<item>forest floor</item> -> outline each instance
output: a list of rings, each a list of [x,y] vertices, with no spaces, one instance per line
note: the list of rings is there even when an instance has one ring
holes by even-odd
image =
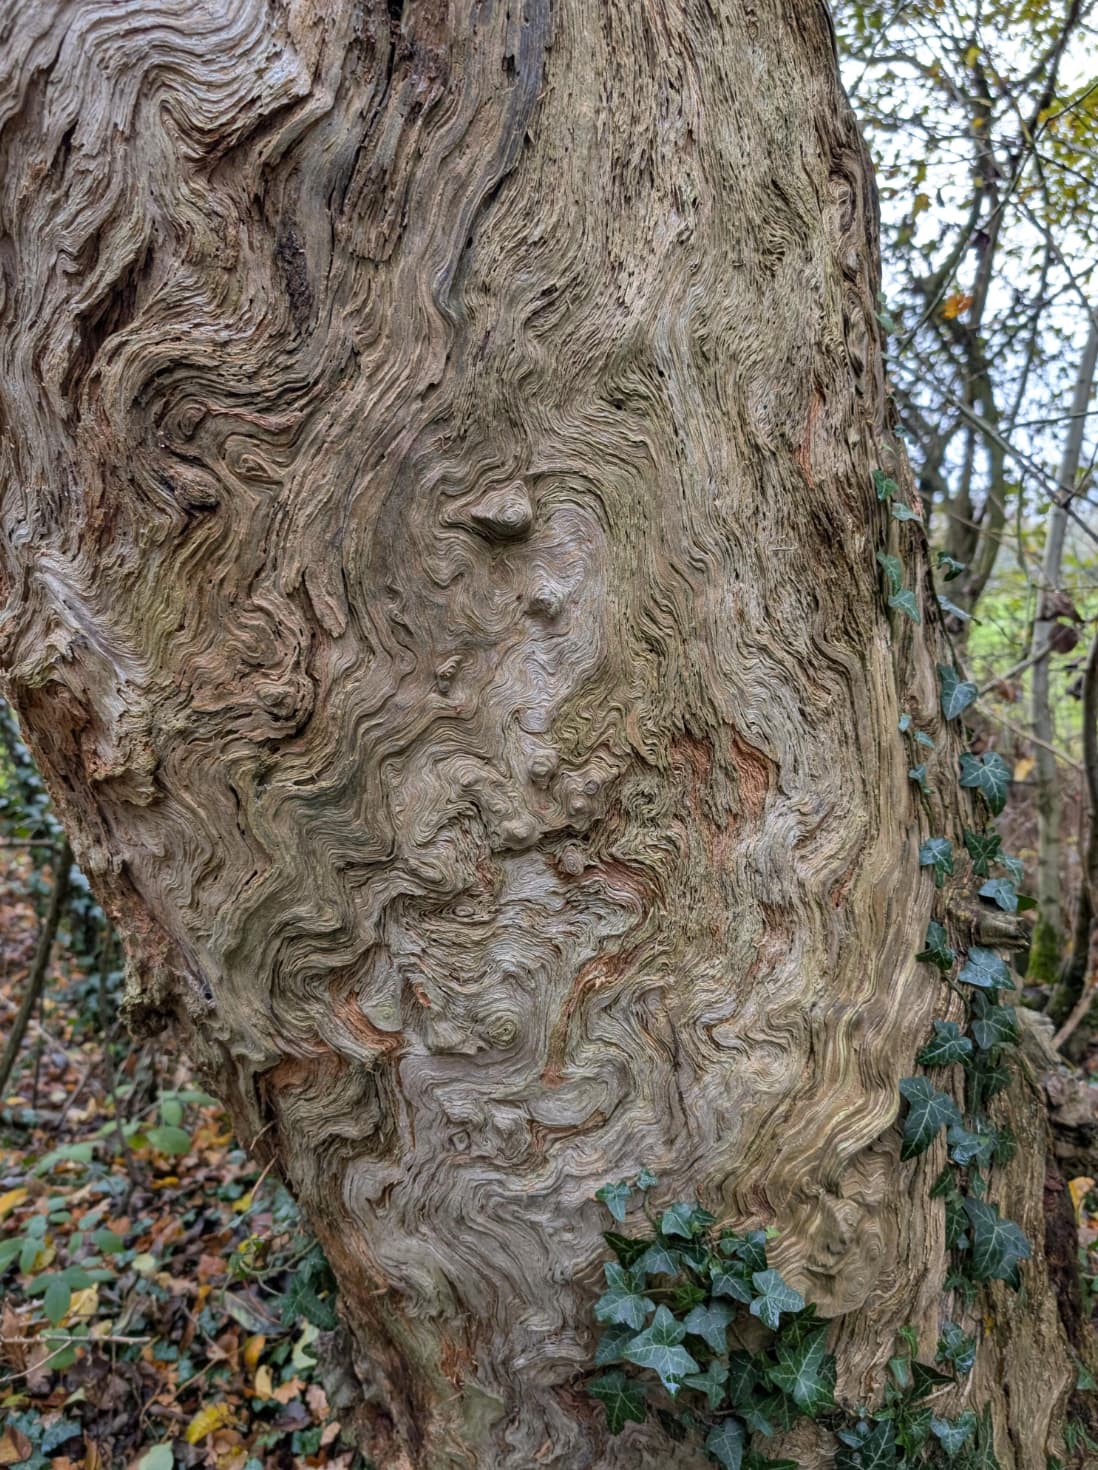
[[[129,1041],[115,1023],[119,975],[108,974],[102,990],[96,963],[74,959],[71,946],[57,944],[40,1015],[31,1025],[17,1070],[0,1102],[0,1466],[34,1470],[170,1470],[174,1466],[251,1470],[314,1466],[359,1470],[365,1463],[347,1444],[329,1405],[317,1361],[318,1339],[336,1325],[327,1263],[299,1223],[293,1201],[272,1178],[262,1178],[233,1138],[219,1106],[196,1087],[184,1060]],[[0,853],[0,1038],[9,1030],[35,946],[34,876],[23,860]],[[99,1007],[103,1000],[111,1019],[104,1033]]]

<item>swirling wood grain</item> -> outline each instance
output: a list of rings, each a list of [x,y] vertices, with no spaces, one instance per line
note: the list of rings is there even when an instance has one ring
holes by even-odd
[[[940,1219],[896,1148],[897,1089],[941,995],[914,962],[934,894],[917,865],[919,822],[896,720],[910,706],[938,733],[931,651],[888,622],[873,557],[888,532],[870,478],[885,453],[872,180],[835,72],[827,16],[808,0],[7,0],[0,81],[3,667],[89,873],[126,934],[132,1023],[182,1033],[230,1104],[241,1137],[276,1155],[336,1264],[363,1374],[380,1386],[372,1443],[385,1468],[683,1465],[654,1429],[607,1448],[576,1378],[591,1356],[590,1301],[602,1249],[594,1190],[645,1165],[732,1220],[779,1224],[785,1268],[834,1316],[846,1392],[869,1392],[897,1325],[914,1317],[933,1334],[944,1261]],[[922,563],[916,531],[895,532],[917,580]]]

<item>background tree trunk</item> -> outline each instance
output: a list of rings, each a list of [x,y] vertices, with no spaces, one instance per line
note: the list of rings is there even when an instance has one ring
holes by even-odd
[[[240,0],[232,5],[45,0],[8,7],[0,82],[0,323],[6,684],[97,891],[126,938],[132,1025],[175,1028],[227,1102],[242,1140],[283,1169],[332,1259],[368,1400],[368,1442],[383,1469],[686,1465],[653,1425],[608,1445],[579,1377],[591,1362],[590,1304],[604,1251],[594,1190],[645,1165],[731,1221],[778,1225],[782,1268],[834,1317],[842,1396],[872,1395],[899,1325],[913,1321],[932,1353],[946,1267],[940,1204],[927,1196],[943,1156],[900,1165],[896,1089],[948,993],[915,964],[936,891],[917,863],[922,821],[896,721],[906,710],[937,738],[935,818],[956,779],[956,738],[941,728],[933,664],[941,655],[919,526],[890,522],[871,485],[878,464],[904,477],[885,427],[872,178],[836,73],[827,13],[813,0],[324,0]],[[1000,1296],[970,1391],[993,1404],[1002,1465],[1038,1469],[1073,1373],[1040,1248],[1045,1132],[1036,1095],[1023,1079],[1009,1102],[1024,1147],[993,1190],[1037,1242],[1024,1299]],[[873,554],[901,550],[930,628],[889,620]]]

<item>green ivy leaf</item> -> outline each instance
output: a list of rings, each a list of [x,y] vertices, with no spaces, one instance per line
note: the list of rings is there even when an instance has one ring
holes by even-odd
[[[978,1051],[973,1058],[973,1073],[981,1099],[988,1100],[1004,1090],[1010,1085],[1010,1074],[1001,1060],[1001,1054],[997,1051],[984,1053]]]
[[[972,1041],[962,1034],[957,1022],[936,1020],[933,1022],[934,1036],[917,1055],[917,1062],[924,1067],[943,1067],[965,1062],[974,1047]]]
[[[972,860],[974,872],[979,876],[988,877],[990,870],[990,864],[998,859],[1001,849],[1001,838],[997,832],[990,829],[982,833],[964,832],[964,842]]]
[[[906,733],[911,729],[912,721],[911,714],[905,713],[899,717],[898,728],[901,733]]]
[[[1014,989],[1015,987],[1006,964],[995,951],[974,945],[967,953],[966,961],[957,978],[963,983],[985,990]]]
[[[64,1277],[58,1274],[50,1277],[46,1286],[43,1299],[43,1309],[49,1323],[56,1327],[68,1312],[71,1302],[71,1289]]]
[[[191,1136],[185,1129],[166,1124],[146,1130],[145,1135],[149,1143],[159,1152],[179,1157],[186,1154],[191,1150]]]
[[[894,1425],[887,1418],[870,1425],[859,1426],[863,1431],[857,1436],[855,1445],[844,1444],[836,1454],[836,1470],[893,1470],[897,1463]]]
[[[915,956],[918,961],[932,963],[945,974],[951,970],[956,957],[955,952],[949,945],[945,928],[938,922],[932,920],[928,925],[924,949]]]
[[[1014,884],[1007,878],[994,878],[986,881],[979,889],[979,896],[993,902],[1002,910],[1009,913],[1015,913],[1018,909],[1018,897]]]
[[[913,1381],[912,1391],[914,1399],[919,1399],[927,1396],[936,1389],[953,1381],[948,1376],[944,1375],[929,1365],[917,1361],[912,1363]]]
[[[627,1422],[644,1422],[646,1416],[645,1393],[644,1386],[619,1371],[596,1378],[587,1384],[587,1392],[603,1404],[610,1433],[619,1434]]]
[[[922,730],[915,730],[914,737],[916,743],[932,750],[935,749],[935,743],[931,737]]]
[[[603,1232],[603,1239],[622,1265],[628,1268],[632,1267],[645,1253],[651,1242],[650,1238],[639,1239],[612,1232]]]
[[[908,778],[920,787],[923,794],[929,794],[930,789],[927,778],[927,766],[921,763],[908,770]]]
[[[671,1251],[663,1242],[657,1241],[652,1243],[636,1261],[632,1269],[638,1275],[676,1275],[680,1269],[680,1261],[677,1253]]]
[[[672,1235],[692,1239],[704,1233],[715,1221],[715,1216],[700,1207],[694,1202],[676,1202],[663,1213],[660,1224],[661,1232],[665,1235]]]
[[[704,1302],[706,1298],[706,1292],[703,1287],[691,1281],[681,1278],[668,1288],[672,1294],[671,1308],[677,1313],[683,1313]]]
[[[956,618],[963,622],[973,621],[972,615],[963,609],[942,593],[937,593],[938,604],[943,612]]]
[[[953,872],[953,853],[950,841],[942,837],[931,837],[921,844],[919,851],[919,860],[920,866],[933,868],[935,886],[940,888],[943,884],[945,877]]]
[[[989,1051],[998,1046],[1010,1044],[1016,1041],[1018,1036],[1016,1011],[1013,1007],[993,1005],[987,1007],[979,1018],[973,1020],[970,1028],[977,1046],[984,1051]]]
[[[998,815],[1004,808],[1008,797],[1011,774],[1007,763],[999,753],[992,751],[976,756],[965,753],[960,758],[960,786],[978,790],[994,815]]]
[[[727,1249],[722,1238],[721,1249],[727,1255],[733,1255],[738,1258],[746,1272],[752,1273],[767,1269],[767,1235],[765,1231],[751,1231],[746,1237],[740,1237],[732,1249]]]
[[[744,1452],[745,1436],[744,1427],[740,1421],[734,1418],[727,1418],[713,1428],[705,1439],[705,1446],[711,1457],[725,1470],[741,1470]]]
[[[960,1374],[967,1375],[975,1364],[976,1345],[975,1340],[966,1334],[958,1324],[948,1321],[943,1326],[936,1353],[936,1361],[949,1363]]]
[[[713,1351],[719,1354],[727,1351],[727,1329],[734,1316],[732,1310],[721,1302],[711,1302],[695,1306],[684,1319],[684,1325],[688,1333],[702,1338]]]
[[[705,1393],[708,1407],[712,1410],[718,1409],[725,1398],[725,1388],[728,1378],[728,1366],[715,1358],[711,1360],[704,1374],[690,1375],[683,1379],[684,1385]]]
[[[910,589],[903,589],[888,598],[889,607],[903,612],[914,623],[918,625],[922,622],[916,597]]]
[[[750,1431],[770,1437],[776,1432],[790,1429],[800,1415],[793,1402],[778,1391],[758,1395],[742,1410],[742,1416]]]
[[[647,1191],[655,1187],[658,1183],[658,1177],[646,1167],[639,1172],[634,1181],[634,1187],[642,1191]]]
[[[749,1311],[775,1332],[779,1326],[782,1312],[790,1313],[802,1310],[805,1305],[804,1298],[784,1281],[779,1272],[773,1269],[753,1273],[752,1281],[758,1295],[750,1304]]]
[[[949,1458],[953,1459],[975,1432],[977,1425],[976,1414],[967,1410],[952,1421],[935,1417],[931,1419],[931,1431],[941,1444],[944,1451]]]
[[[789,1396],[805,1414],[813,1417],[834,1406],[835,1358],[826,1351],[826,1326],[793,1342],[783,1337],[778,1341],[776,1349],[777,1363],[768,1370],[769,1381]]]
[[[1022,883],[1024,876],[1024,865],[1021,859],[1007,854],[1002,854],[995,859],[1007,872],[1014,883],[1018,885]]]
[[[884,502],[900,492],[898,484],[884,473],[880,468],[873,470],[873,482],[878,501]]]
[[[888,1366],[894,1377],[897,1387],[902,1390],[908,1390],[912,1383],[909,1358],[897,1356],[889,1359]]]
[[[712,1295],[716,1297],[727,1297],[745,1304],[750,1302],[753,1295],[750,1284],[742,1270],[733,1265],[715,1260],[710,1269]]]
[[[623,1353],[628,1361],[656,1372],[668,1393],[675,1396],[682,1380],[686,1375],[699,1372],[699,1365],[681,1344],[686,1334],[685,1326],[676,1320],[666,1306],[660,1305],[650,1325],[634,1339]]]
[[[954,669],[948,665],[938,665],[941,694],[941,704],[944,716],[948,720],[956,719],[970,706],[974,703],[978,696],[977,686],[969,681],[962,681]]]
[[[875,559],[885,572],[889,582],[890,590],[894,593],[898,591],[902,585],[903,575],[903,564],[899,557],[883,552],[878,552]]]
[[[901,1158],[909,1159],[925,1151],[941,1128],[961,1121],[960,1114],[954,1101],[949,1095],[937,1089],[924,1077],[910,1077],[900,1081],[899,1090],[908,1104],[908,1111],[904,1120]]]
[[[1030,1257],[1031,1248],[1026,1236],[1014,1222],[1003,1218],[996,1207],[983,1201],[967,1197],[963,1204],[972,1229],[971,1264],[973,1277],[978,1281],[997,1279],[1016,1286],[1020,1279],[1019,1264]]]
[[[979,1167],[985,1167],[990,1163],[994,1147],[994,1135],[983,1131],[972,1131],[960,1123],[949,1128],[947,1138],[950,1159],[960,1167],[966,1168],[974,1164]]]
[[[656,1304],[643,1295],[643,1290],[632,1274],[616,1263],[608,1263],[603,1267],[608,1289],[595,1303],[594,1313],[597,1320],[601,1322],[617,1323],[637,1329],[642,1328],[649,1313]]]
[[[594,1357],[595,1366],[602,1367],[622,1361],[622,1355],[625,1347],[633,1336],[633,1328],[618,1326],[611,1328],[602,1334],[597,1345]]]
[[[959,1194],[955,1197],[948,1197],[945,1201],[945,1222],[946,1244],[950,1250],[967,1250],[970,1244],[967,1227],[967,1217],[963,1208],[963,1198]]]
[[[937,567],[943,571],[944,580],[948,582],[961,575],[967,568],[967,564],[963,563],[944,551],[939,551],[937,555]]]
[[[910,506],[901,501],[893,500],[891,504],[891,513],[893,518],[899,522],[919,521],[919,516]]]
[[[629,1183],[625,1181],[620,1181],[616,1183],[604,1185],[595,1192],[595,1198],[605,1205],[615,1220],[623,1222],[626,1216],[631,1189]]]
[[[895,1420],[895,1435],[897,1446],[906,1453],[907,1459],[906,1463],[916,1464],[915,1454],[926,1442],[930,1434],[930,1423],[932,1411],[929,1405],[909,1403],[902,1406]]]
[[[733,1407],[740,1410],[751,1401],[753,1391],[759,1381],[759,1375],[754,1356],[746,1351],[734,1351],[729,1355],[728,1366],[728,1398]]]

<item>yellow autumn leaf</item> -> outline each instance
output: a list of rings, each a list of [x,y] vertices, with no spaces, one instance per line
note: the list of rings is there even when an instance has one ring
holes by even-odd
[[[972,305],[973,299],[972,295],[962,292],[955,292],[945,299],[942,308],[942,314],[945,319],[950,320],[957,318]]]
[[[76,1318],[89,1318],[95,1315],[98,1309],[98,1284],[93,1285],[73,1292],[68,1313],[65,1320]]]
[[[1076,1217],[1081,1222],[1083,1215],[1083,1202],[1087,1195],[1094,1186],[1095,1181],[1092,1177],[1082,1176],[1069,1181],[1068,1188]]]
[[[242,1350],[243,1362],[248,1373],[254,1376],[257,1367],[266,1341],[266,1336],[262,1334],[253,1334],[246,1339]]]
[[[270,1367],[264,1364],[259,1366],[254,1375],[254,1393],[256,1397],[263,1399],[270,1399],[274,1393],[273,1381]]]
[[[1026,756],[1019,759],[1015,764],[1012,778],[1013,782],[1022,782],[1028,779],[1036,764],[1035,758],[1031,756]]]
[[[975,64],[979,56],[979,46],[973,45],[966,49],[964,56],[964,65],[968,68],[972,68]]]
[[[929,196],[924,192],[920,192],[915,195],[912,208],[912,217],[917,218],[919,214],[928,208],[930,204]]]
[[[196,1445],[208,1435],[232,1422],[234,1417],[232,1408],[228,1404],[220,1403],[207,1406],[199,1411],[187,1426],[184,1437],[189,1444]]]
[[[28,1189],[22,1186],[10,1190],[0,1195],[0,1220],[4,1219],[7,1215],[28,1197]]]

